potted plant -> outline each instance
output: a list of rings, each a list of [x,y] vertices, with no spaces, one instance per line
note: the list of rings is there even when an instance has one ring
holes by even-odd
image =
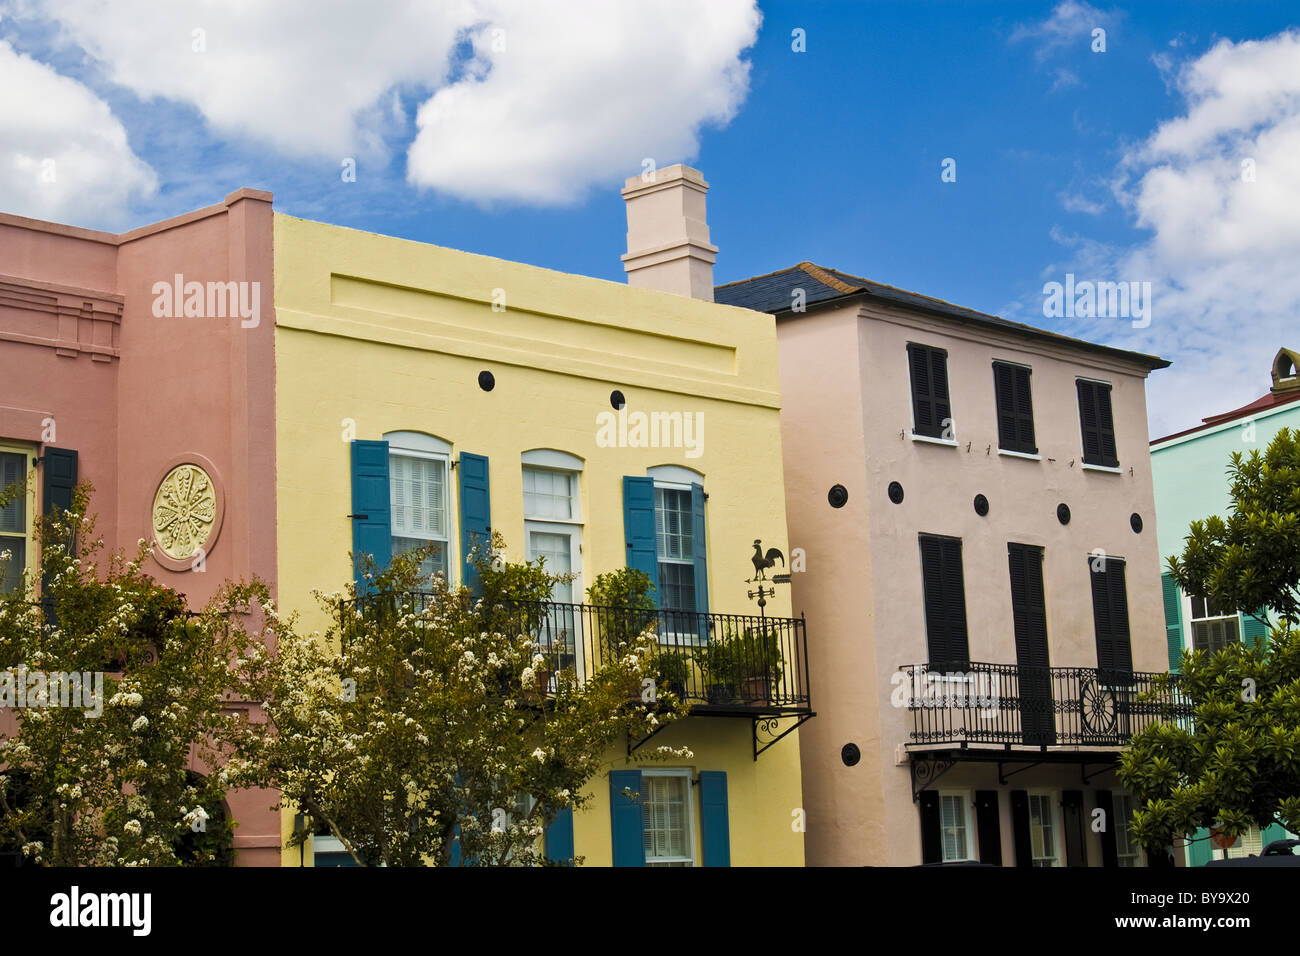
[[[764,629],[756,632],[751,628],[746,628],[744,635],[735,641],[738,673],[741,696],[746,703],[759,706],[767,705],[771,700],[773,688],[780,684],[782,675],[781,657],[777,632]]]
[[[707,699],[712,704],[736,703],[739,699],[738,688],[741,677],[740,658],[737,653],[738,647],[736,639],[729,634],[719,638],[711,640],[695,651],[695,659],[704,673]]]
[[[685,699],[688,674],[688,663],[684,656],[675,652],[661,650],[656,657],[652,673],[659,692],[671,693],[680,700]]]

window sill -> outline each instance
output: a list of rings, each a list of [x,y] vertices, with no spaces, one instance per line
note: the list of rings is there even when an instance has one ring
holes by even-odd
[[[1082,465],[1083,470],[1114,474],[1123,474],[1122,469],[1118,467],[1098,465],[1084,462]]]
[[[999,448],[999,455],[1009,457],[1037,461],[1043,461],[1042,456],[1036,453],[1027,453],[1003,449]]]
[[[917,442],[933,444],[957,448],[959,443],[955,440],[942,439],[916,434],[910,435],[912,442]]]

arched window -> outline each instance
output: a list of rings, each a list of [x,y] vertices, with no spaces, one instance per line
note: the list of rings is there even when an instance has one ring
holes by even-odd
[[[389,467],[392,549],[394,555],[420,547],[431,546],[435,549],[421,567],[428,576],[440,571],[449,581],[454,569],[450,557],[452,541],[450,461],[452,445],[442,439],[416,431],[392,431],[382,436],[389,444]]]

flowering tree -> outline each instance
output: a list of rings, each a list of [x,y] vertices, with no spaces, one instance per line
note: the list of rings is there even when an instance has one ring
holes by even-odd
[[[265,657],[259,639],[244,627],[246,612],[269,597],[263,585],[226,586],[201,612],[190,614],[181,595],[155,582],[141,570],[148,553],[143,541],[134,559],[116,553],[99,565],[94,560],[104,541],[93,539],[94,521],[87,513],[89,487],[76,490],[71,510],[46,519],[41,530],[41,601],[29,600],[30,588],[20,587],[0,597],[0,703],[10,710],[0,712],[0,844],[19,849],[28,862],[60,866],[219,864],[230,862],[230,824],[219,811],[224,780],[220,769],[205,776],[191,772],[193,761],[214,769],[253,732],[243,711],[226,706]]]
[[[539,865],[546,862],[540,838],[558,811],[585,805],[584,787],[606,766],[606,753],[627,734],[640,739],[686,711],[670,694],[648,692],[647,670],[658,645],[651,631],[622,640],[617,657],[580,680],[546,637],[556,612],[543,606],[556,579],[539,563],[510,564],[502,559],[504,542],[499,534],[474,558],[481,589],[477,597],[420,574],[421,550],[397,557],[383,574],[366,573],[368,591],[320,596],[334,619],[328,635],[296,636],[290,623],[278,629],[278,651],[264,699],[274,735],[262,738],[246,769],[250,781],[279,788],[311,823],[294,835],[299,844],[314,830],[327,827],[360,865]],[[660,747],[646,756],[689,756],[689,752]]]

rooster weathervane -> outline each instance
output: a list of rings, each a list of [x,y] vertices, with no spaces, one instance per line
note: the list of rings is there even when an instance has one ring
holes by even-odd
[[[756,598],[761,616],[765,615],[766,597],[775,596],[775,587],[764,587],[769,581],[766,572],[779,560],[783,568],[785,567],[784,555],[778,548],[770,548],[764,553],[760,539],[754,539],[754,553],[751,559],[755,569],[755,577],[745,580],[747,584],[757,585],[757,587],[749,590],[746,595],[752,600]],[[790,579],[788,572],[771,576],[770,584],[789,583]]]

